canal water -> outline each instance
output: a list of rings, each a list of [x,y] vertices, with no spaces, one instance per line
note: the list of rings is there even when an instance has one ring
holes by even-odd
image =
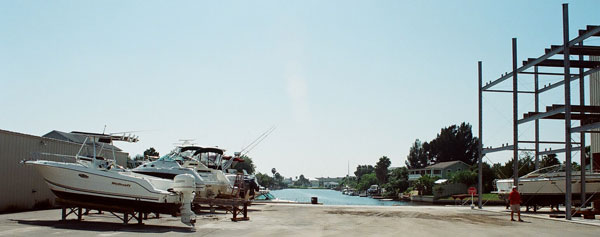
[[[281,190],[271,190],[270,193],[277,198],[281,200],[287,200],[301,202],[310,202],[312,197],[317,197],[319,203],[323,203],[325,205],[362,205],[385,206],[390,206],[394,205],[399,206],[412,206],[417,204],[411,202],[397,201],[385,201],[369,198],[371,197],[364,197],[344,195],[339,191],[324,189],[283,189]]]

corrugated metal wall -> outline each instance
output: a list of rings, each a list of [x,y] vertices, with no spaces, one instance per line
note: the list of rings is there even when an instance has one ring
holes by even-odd
[[[597,72],[590,75],[590,105],[595,106],[600,106],[600,72]],[[600,133],[591,133],[591,144],[590,142],[591,150],[591,154],[600,153]],[[590,61],[600,61],[600,56],[590,56]],[[591,159],[590,163],[592,163],[590,167],[593,167],[593,159]]]
[[[0,179],[3,183],[0,187],[0,212],[23,210],[53,205],[55,196],[51,192],[42,178],[33,167],[20,164],[20,161],[26,159],[36,159],[73,161],[73,159],[44,155],[35,155],[34,153],[39,152],[70,155],[76,155],[82,145],[74,143],[52,139],[0,130]],[[128,154],[121,152],[115,152],[119,165],[125,166]],[[106,157],[113,157],[112,151],[105,150],[100,154]],[[93,153],[93,148],[88,147],[86,152]]]

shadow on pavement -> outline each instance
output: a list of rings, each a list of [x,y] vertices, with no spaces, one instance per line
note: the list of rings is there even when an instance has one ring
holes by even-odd
[[[38,226],[43,226],[52,227],[58,229],[68,229],[72,230],[109,232],[115,231],[135,233],[166,233],[170,232],[189,233],[195,232],[195,229],[190,227],[178,227],[168,226],[137,224],[110,223],[106,222],[90,221],[84,221],[68,220],[64,221],[60,220],[55,221],[53,220],[13,220],[11,221],[15,221],[20,224]]]

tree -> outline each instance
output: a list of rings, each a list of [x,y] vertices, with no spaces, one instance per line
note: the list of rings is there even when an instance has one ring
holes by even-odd
[[[361,177],[366,174],[369,174],[374,172],[374,167],[371,165],[359,165],[354,173],[358,180],[360,181]]]
[[[352,176],[348,176],[343,178],[340,184],[341,187],[346,187],[356,188],[356,187],[358,183],[357,178]]]
[[[372,185],[377,184],[378,181],[376,176],[375,173],[364,174],[363,176],[358,183],[357,188],[357,190],[363,191],[368,189]]]
[[[305,178],[306,177],[302,174],[301,174],[297,181],[294,184],[294,186],[311,186],[311,184],[309,180]]]
[[[572,162],[572,171],[581,171],[581,166],[576,162]]]
[[[472,132],[471,125],[464,122],[459,125],[453,125],[442,129],[435,139],[430,142],[426,148],[424,145],[425,153],[427,154],[429,162],[432,164],[443,162],[459,160],[471,165],[476,163],[478,156],[478,138],[472,136]]]
[[[419,191],[420,195],[431,195],[433,192],[433,188],[434,182],[439,178],[437,177],[432,177],[428,175],[423,175],[417,180],[413,183],[413,188]]]
[[[244,169],[248,174],[252,174],[255,172],[255,168],[256,168],[251,158],[245,155],[243,156],[239,157],[245,161],[243,162],[239,162],[232,168],[234,168],[239,172],[243,172]]]
[[[410,170],[411,169],[423,168],[429,165],[429,162],[428,157],[424,148],[423,145],[419,139],[416,139],[409,151],[409,156],[408,154],[407,159],[405,162],[406,168],[407,166]]]
[[[287,186],[283,183],[284,177],[277,173],[272,177],[266,174],[260,173],[256,174],[257,181],[258,179],[259,184],[270,189],[279,189],[284,187]]]
[[[487,162],[483,162],[482,165],[482,182],[483,188],[482,192],[487,193],[493,191],[494,179],[495,181],[496,177],[492,168]],[[477,164],[474,165],[474,170],[477,170]]]
[[[387,195],[390,196],[395,196],[403,192],[409,187],[408,178],[408,169],[405,167],[401,167],[399,168],[393,169],[390,175],[389,176],[389,181],[383,186],[386,190]]]
[[[382,156],[376,164],[375,168],[375,172],[378,183],[381,185],[385,184],[387,181],[388,169],[391,164],[391,163],[390,159],[386,156]]]
[[[469,170],[463,170],[454,173],[449,180],[449,182],[454,183],[462,183],[468,186],[472,186],[477,184],[478,180],[478,175],[476,172]]]
[[[256,174],[256,178],[257,178],[259,184],[265,187],[271,188],[272,187],[274,183],[274,179],[266,174],[263,174],[259,172],[259,173]]]
[[[275,173],[274,177],[275,183],[279,186],[284,186],[283,182],[284,178],[278,171],[277,173]]]
[[[151,147],[149,148],[143,152],[143,156],[145,157],[152,156],[159,156],[159,152],[156,151],[155,148]]]
[[[561,163],[558,159],[556,154],[549,154],[544,156],[543,156],[541,161],[540,162],[540,168],[548,167],[551,166],[561,164]]]
[[[535,165],[530,152],[524,152],[520,154],[521,158],[519,160],[519,165],[518,176],[520,177],[531,172],[535,170]],[[511,159],[503,165],[499,164],[494,164],[492,168],[497,178],[501,179],[512,178],[513,176],[513,167],[514,159]]]

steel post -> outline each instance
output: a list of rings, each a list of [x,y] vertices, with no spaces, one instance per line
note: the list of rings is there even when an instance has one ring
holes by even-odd
[[[586,142],[585,136],[585,132],[581,131],[580,134],[580,156],[581,162],[580,160],[581,168],[580,176],[581,188],[581,205],[585,207],[586,201],[586,186],[585,188],[586,182],[585,171],[586,163],[585,140]],[[585,105],[584,78],[584,72],[583,68],[579,68],[579,85],[580,105],[583,106]],[[582,61],[584,60],[584,56],[580,54],[579,56],[579,60]],[[584,126],[584,122],[582,119],[580,122],[580,126]],[[583,46],[583,41],[578,45]],[[580,113],[585,114],[585,111]]]
[[[539,93],[538,91],[539,87],[539,83],[538,66],[534,66],[534,89],[535,93],[534,96],[535,112],[538,113],[539,111]],[[536,119],[535,122],[535,170],[539,169],[539,119]]]
[[[513,37],[512,41],[513,73],[512,72],[513,80],[513,174],[514,186],[518,187],[519,178],[518,173],[519,168],[518,159],[518,93],[517,74],[518,76],[517,69],[517,39]]]
[[[482,108],[482,63],[480,60],[478,63],[478,80],[479,84],[478,97],[478,106],[479,115],[478,134],[479,138],[478,149],[478,208],[481,209],[482,207],[482,196],[483,192],[482,173],[482,148],[483,144],[482,139],[482,120],[483,122],[482,113],[483,113]]]
[[[568,9],[568,4],[563,4],[563,36],[564,48],[563,52],[564,58],[564,80],[565,100],[564,98],[565,106],[565,169],[566,173],[565,188],[565,215],[567,220],[571,220],[572,215],[571,210],[572,200],[571,167],[571,109],[570,86],[570,73],[569,32]]]

